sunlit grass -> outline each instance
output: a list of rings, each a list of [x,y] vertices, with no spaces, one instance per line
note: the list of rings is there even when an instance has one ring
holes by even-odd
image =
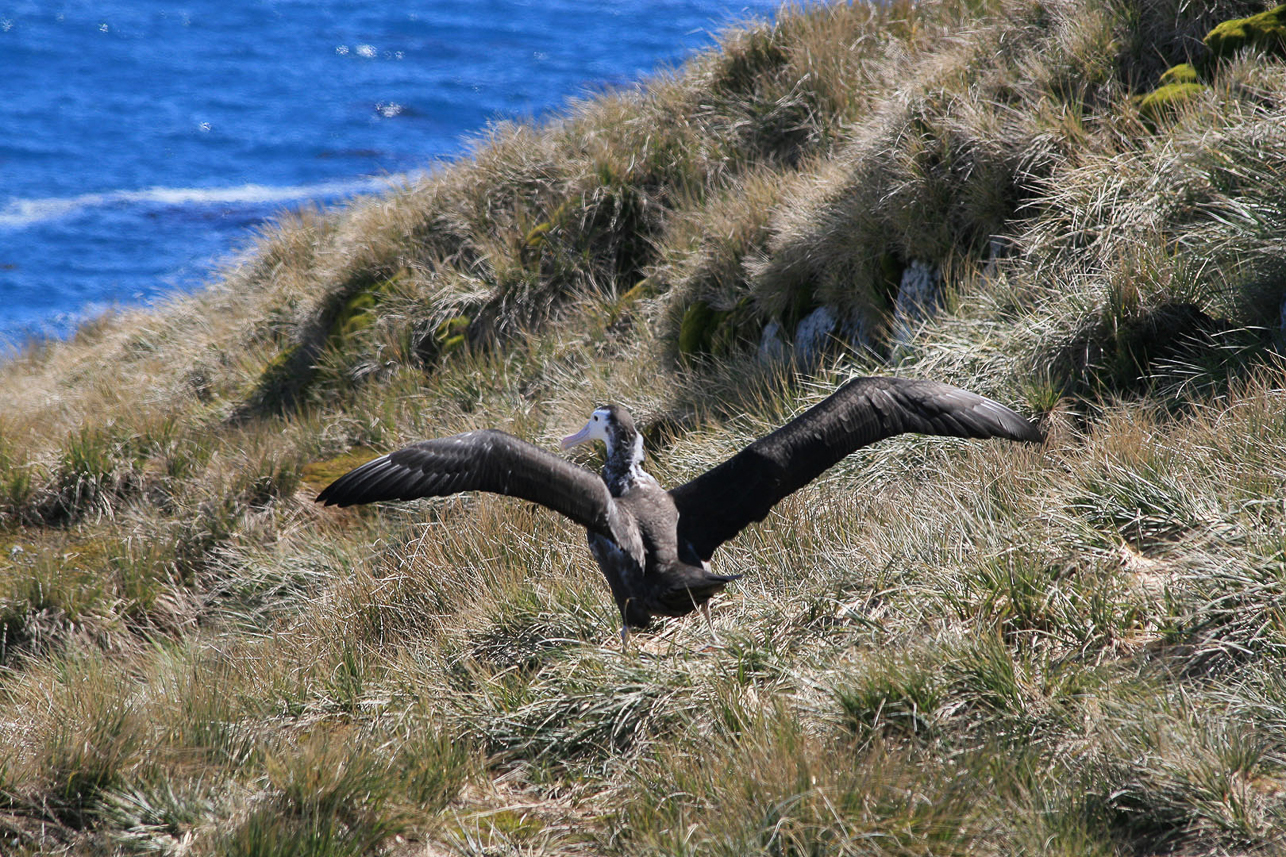
[[[1286,464],[1286,364],[1282,360],[1284,104],[1280,58],[1249,53],[1210,68],[1205,91],[1159,118],[1142,116],[1137,101],[1216,24],[1262,5],[939,0],[809,7],[722,37],[722,47],[637,88],[588,99],[539,125],[496,124],[461,162],[341,209],[286,215],[207,290],[154,310],[101,319],[67,342],[34,346],[0,370],[0,853],[23,854],[1185,854],[1274,853],[1286,846]],[[316,506],[315,492],[352,465],[419,438],[495,426],[551,450],[597,403],[624,403],[645,434],[648,469],[667,485],[681,484],[817,402],[854,373],[938,378],[989,395],[1041,420],[1044,446],[901,436],[855,454],[719,550],[715,570],[745,575],[714,600],[713,632],[698,618],[661,621],[621,651],[616,609],[576,525],[534,505],[487,494],[344,510]],[[889,341],[900,274],[914,261],[944,272],[939,307]],[[802,361],[791,356],[794,324],[823,304],[864,337]],[[781,351],[758,356],[767,324],[778,324]]]

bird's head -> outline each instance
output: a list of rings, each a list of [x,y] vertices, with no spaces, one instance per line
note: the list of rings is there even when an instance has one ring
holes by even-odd
[[[564,449],[596,440],[604,442],[607,447],[609,458],[615,449],[633,449],[636,433],[632,417],[624,408],[614,404],[610,404],[596,408],[583,428],[579,431],[563,438],[561,444]]]

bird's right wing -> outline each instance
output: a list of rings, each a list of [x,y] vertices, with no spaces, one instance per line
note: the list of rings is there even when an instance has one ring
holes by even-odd
[[[755,442],[721,464],[670,492],[680,513],[678,532],[681,546],[685,544],[707,562],[717,547],[753,522],[763,520],[773,505],[808,483],[855,450],[882,439],[908,432],[971,438],[995,437],[1032,442],[1042,440],[1039,430],[1025,418],[993,400],[940,382],[879,377],[859,377],[842,386],[839,390],[791,422]]]
[[[357,467],[325,488],[315,499],[327,505],[348,506],[386,500],[407,500],[448,495],[475,490],[517,497],[538,503],[566,516],[589,529],[616,538],[613,528],[619,513],[606,485],[596,474],[502,431],[489,429],[418,442]]]

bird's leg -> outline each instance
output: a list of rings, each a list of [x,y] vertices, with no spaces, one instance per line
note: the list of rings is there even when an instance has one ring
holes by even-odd
[[[628,653],[629,649],[629,640],[630,634],[629,629],[629,625],[623,621],[620,634],[622,649],[622,653]]]
[[[717,634],[713,625],[709,603],[709,600],[701,605],[700,609],[709,628],[711,636],[716,646],[723,646]]]

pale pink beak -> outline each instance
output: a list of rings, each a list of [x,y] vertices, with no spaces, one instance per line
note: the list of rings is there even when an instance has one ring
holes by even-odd
[[[564,437],[561,442],[561,447],[565,450],[590,440],[591,422],[586,423],[584,428],[573,434]]]

